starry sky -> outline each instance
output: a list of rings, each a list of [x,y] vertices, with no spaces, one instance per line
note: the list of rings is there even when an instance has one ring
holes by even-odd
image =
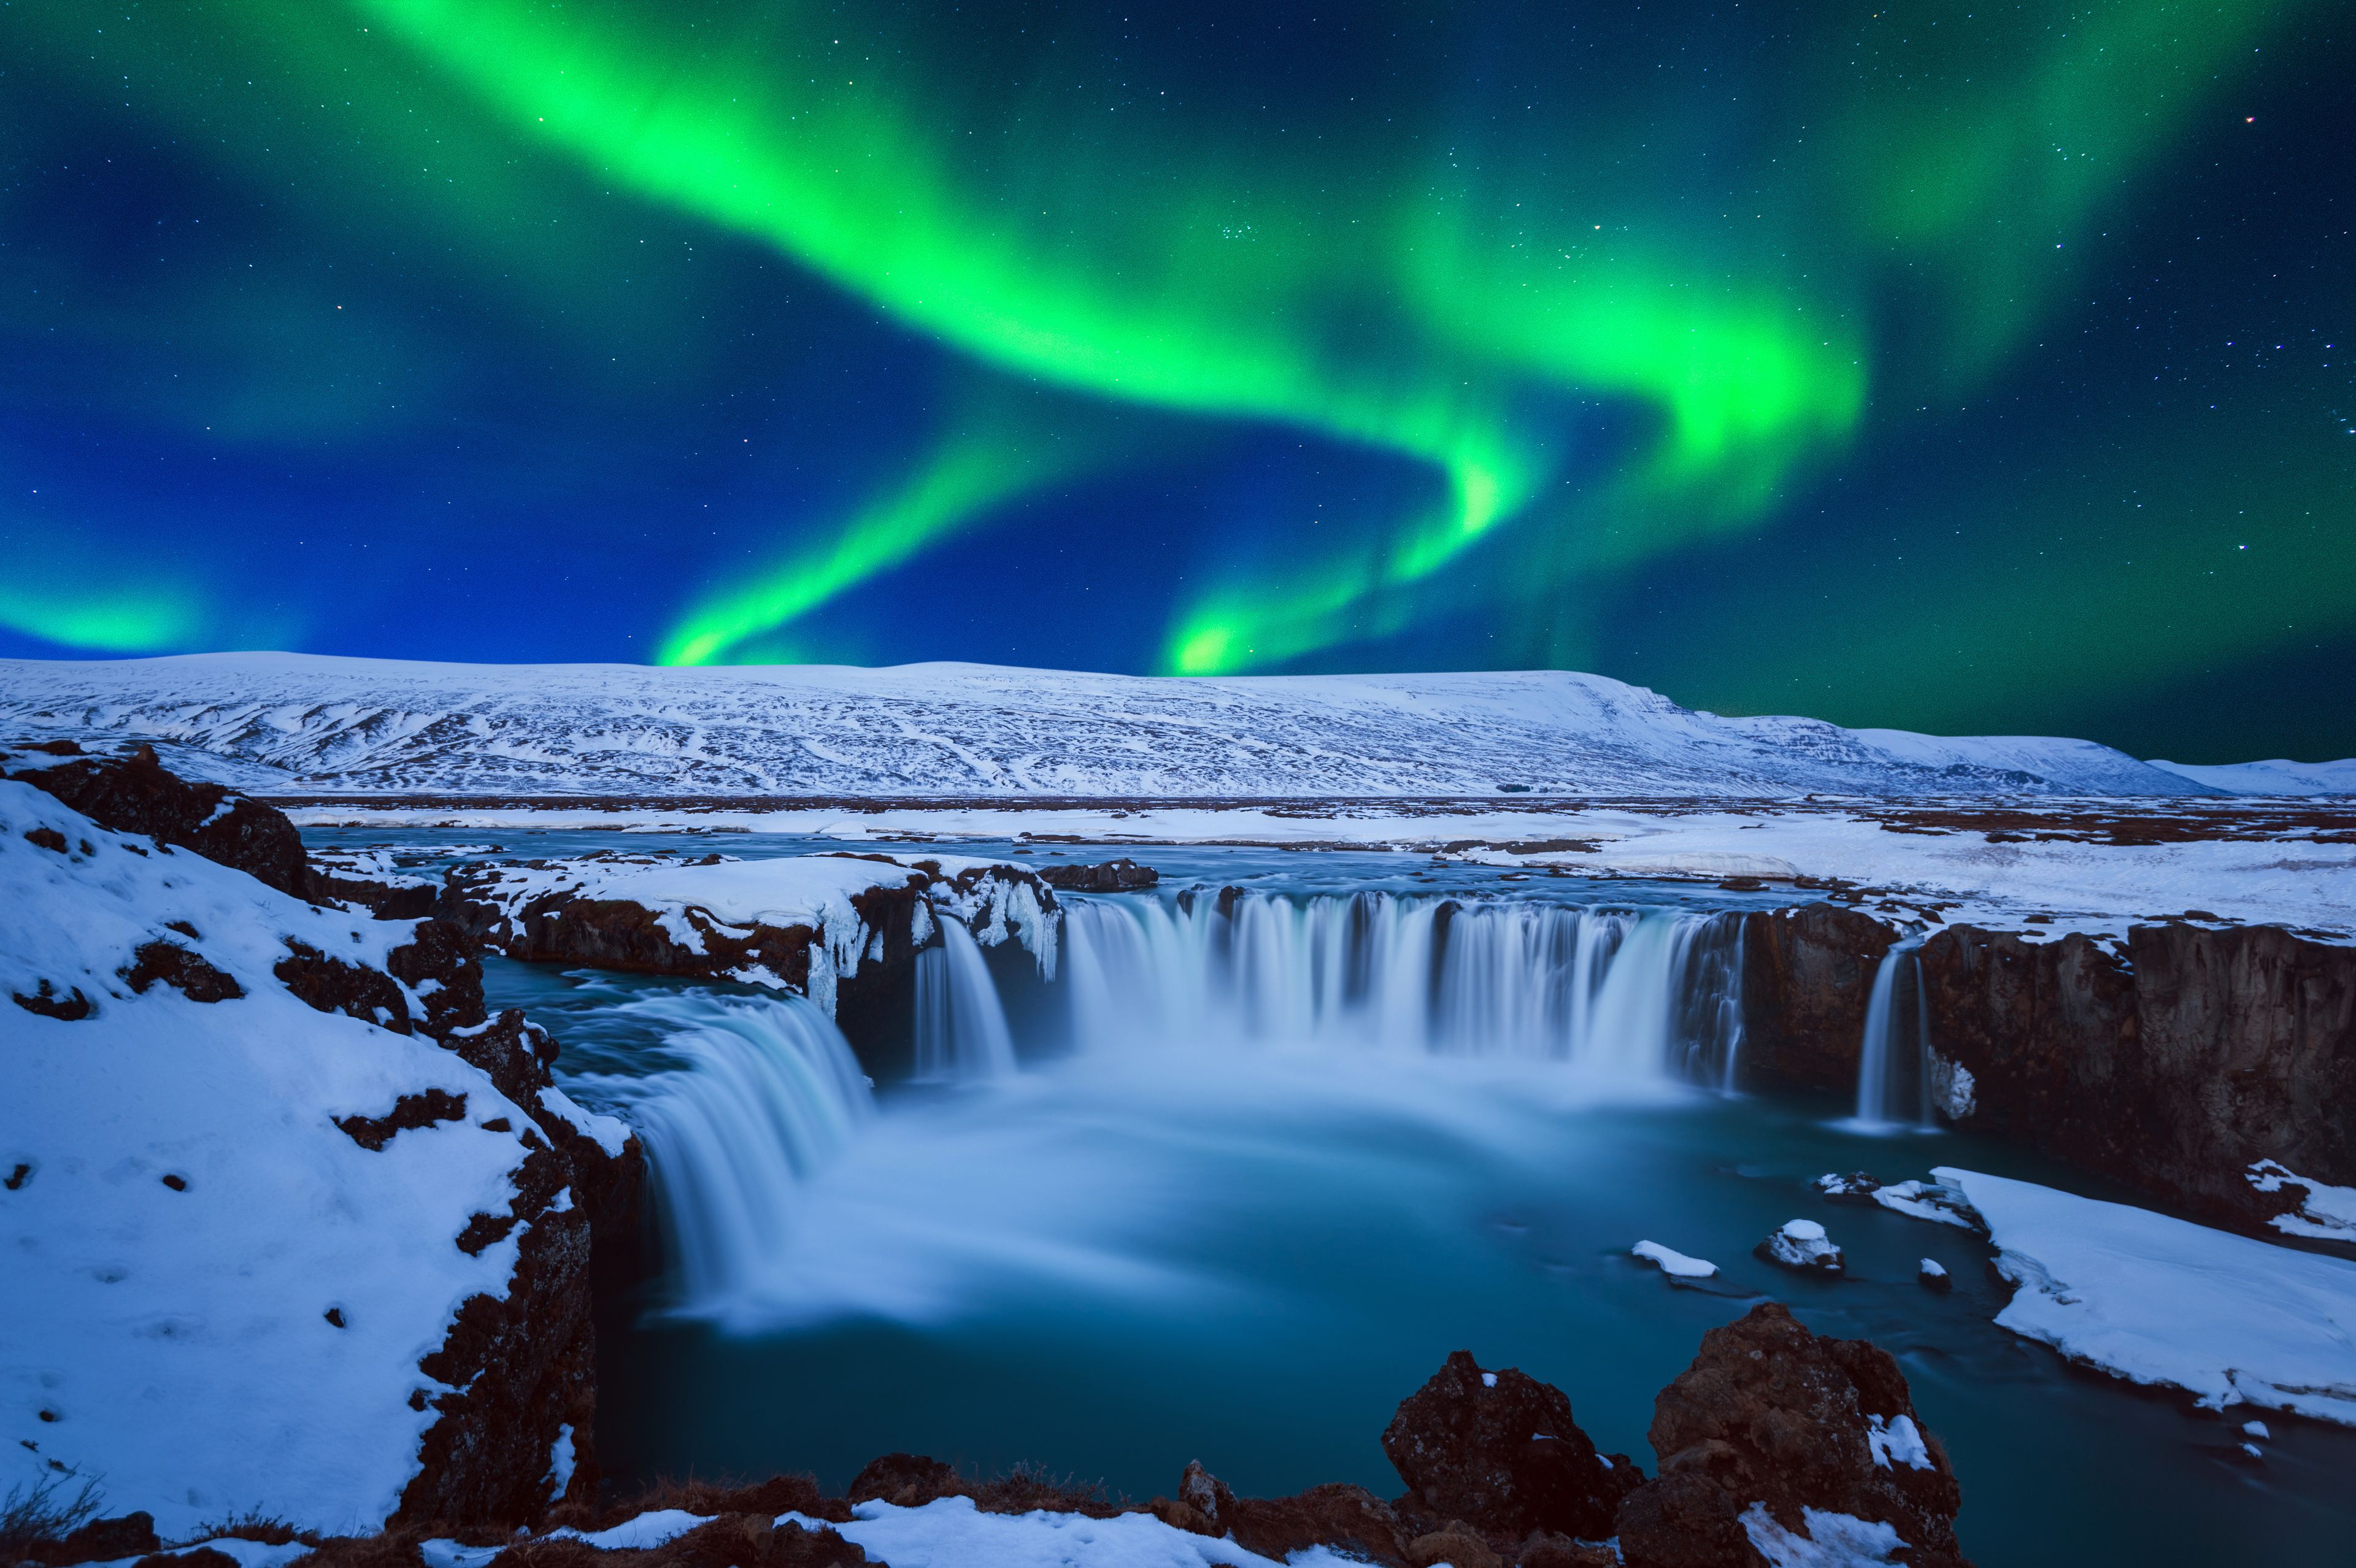
[[[2356,13],[2308,0],[2048,4],[1472,3],[816,4],[814,0],[0,0],[0,655],[75,657],[247,647],[444,659],[890,663],[940,658],[1174,674],[1565,667],[1650,685],[1689,706],[1947,731],[2068,732],[2184,762],[2356,754]]]

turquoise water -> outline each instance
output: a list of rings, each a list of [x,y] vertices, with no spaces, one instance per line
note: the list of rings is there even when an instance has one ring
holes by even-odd
[[[1559,1384],[1598,1444],[1655,1465],[1644,1434],[1654,1394],[1690,1360],[1701,1333],[1772,1296],[1821,1332],[1869,1338],[1899,1356],[1926,1425],[1946,1443],[1965,1489],[1959,1535],[1981,1564],[2356,1562],[2356,1434],[2273,1415],[2263,1463],[2242,1458],[2234,1421],[2071,1367],[1991,1323],[2006,1296],[1976,1238],[1876,1210],[1826,1205],[1806,1186],[1821,1171],[1863,1168],[1891,1180],[1952,1164],[2122,1198],[2059,1166],[1953,1132],[1870,1138],[1836,1125],[1851,1106],[1592,1080],[1558,1063],[1204,1040],[1179,1049],[1100,1049],[1032,1060],[1012,1079],[926,1087],[887,1084],[786,1199],[790,1212],[758,1285],[714,1317],[680,1316],[675,1283],[658,1280],[603,1313],[600,1439],[616,1480],[809,1469],[838,1487],[876,1453],[916,1449],[988,1473],[1024,1461],[1139,1497],[1169,1491],[1190,1458],[1247,1492],[1280,1493],[1333,1479],[1398,1490],[1376,1441],[1393,1407],[1457,1347]],[[564,1071],[594,1077],[680,1065],[663,1042],[685,1010],[712,1005],[707,987],[493,963],[494,1002],[530,1007],[568,1043]],[[1804,1279],[1751,1258],[1751,1245],[1788,1218],[1820,1219],[1849,1253],[1849,1278]],[[1642,1238],[1717,1262],[1724,1272],[1701,1288],[1677,1287],[1626,1253]],[[1292,865],[1347,880],[1341,857],[1262,857],[1206,879],[1282,886]],[[1957,1288],[1939,1296],[1916,1285],[1917,1259],[1944,1263]]]

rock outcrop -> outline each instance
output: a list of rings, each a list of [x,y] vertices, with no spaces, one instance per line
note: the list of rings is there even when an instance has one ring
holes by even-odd
[[[185,781],[162,767],[151,747],[141,745],[126,753],[85,754],[73,741],[54,741],[0,755],[0,775],[42,789],[101,826],[122,832],[139,834],[247,872],[282,892],[304,897],[307,863],[299,833],[281,811],[233,793],[224,785]]]
[[[1877,1547],[1915,1568],[1965,1568],[1952,1526],[1962,1499],[1944,1448],[1919,1424],[1895,1359],[1869,1342],[1819,1337],[1797,1323],[1782,1305],[1766,1302],[1735,1323],[1708,1332],[1694,1362],[1658,1395],[1649,1435],[1661,1465],[1659,1476],[1628,1496],[1616,1518],[1620,1552],[1628,1568],[1766,1568],[1771,1563],[1848,1561],[1827,1549]]]
[[[2356,949],[2311,941],[2277,927],[2169,923],[2132,927],[2121,953],[2075,934],[2040,944],[2015,933],[1956,927],[1935,933],[1921,950],[1934,1052],[1968,1075],[1968,1096],[1949,1091],[1944,1110],[1955,1123],[2053,1154],[2211,1220],[2256,1230],[2297,1202],[2296,1195],[2261,1190],[2244,1173],[2269,1158],[2318,1181],[2356,1186]]]
[[[1752,912],[1746,916],[1742,939],[1744,1031],[1739,1063],[1745,1082],[1755,1085],[1847,1093],[1855,1088],[1866,1011],[1876,968],[1900,933],[1870,916],[1833,903],[1817,902],[1789,909]]]
[[[1941,1119],[2051,1154],[2213,1222],[2258,1231],[2301,1201],[2297,1192],[2249,1180],[2252,1167],[2271,1159],[2315,1182],[2356,1186],[2356,948],[2319,942],[2276,926],[2222,926],[2177,922],[2133,926],[2121,943],[1953,926],[1933,933],[1919,950],[1932,1049],[1931,1099]],[[1855,1087],[1866,1007],[1878,965],[1901,933],[1869,916],[1827,903],[1746,917],[1742,1076],[1748,1086],[1850,1093]]]
[[[1422,1388],[1404,1401],[1381,1439],[1385,1452],[1409,1488],[1409,1501],[1439,1520],[1467,1522],[1482,1532],[1517,1542],[1533,1531],[1550,1531],[1585,1539],[1607,1536],[1620,1501],[1643,1477],[1627,1456],[1602,1456],[1574,1420],[1569,1398],[1558,1389],[1515,1369],[1485,1372],[1468,1351],[1457,1350]]]
[[[1158,884],[1158,872],[1151,867],[1142,866],[1125,857],[1100,863],[1047,864],[1036,868],[1040,880],[1060,891],[1088,892],[1114,892],[1151,888]]]

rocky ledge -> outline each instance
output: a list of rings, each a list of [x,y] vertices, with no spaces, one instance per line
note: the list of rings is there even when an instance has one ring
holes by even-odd
[[[2119,940],[1955,925],[1937,930],[1916,950],[1928,1011],[1933,1105],[1943,1121],[2047,1152],[2214,1222],[2262,1232],[2301,1206],[2313,1185],[2356,1186],[2356,948],[2319,942],[2280,927],[2186,920],[2135,925]],[[1819,903],[1749,915],[1745,929],[1743,1078],[1749,1085],[1852,1092],[1875,970],[1903,933],[1858,911]]]

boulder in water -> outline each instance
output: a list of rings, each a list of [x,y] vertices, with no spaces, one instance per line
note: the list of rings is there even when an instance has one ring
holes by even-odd
[[[1953,1280],[1947,1270],[1934,1260],[1923,1257],[1919,1263],[1918,1282],[1926,1288],[1943,1294],[1953,1291]]]
[[[1910,1568],[1965,1568],[1952,1529],[1961,1495],[1944,1449],[1916,1421],[1904,1379],[1892,1356],[1869,1342],[1818,1337],[1772,1301],[1706,1336],[1694,1363],[1657,1396],[1649,1436],[1660,1459],[1660,1476],[1626,1498],[1616,1519],[1621,1552],[1627,1568],[1762,1568],[1771,1562],[1834,1561],[1833,1549],[1903,1545]]]
[[[1754,1253],[1763,1260],[1794,1270],[1837,1275],[1844,1272],[1844,1258],[1840,1248],[1830,1240],[1822,1224],[1810,1221],[1795,1218],[1771,1233],[1754,1248]]]
[[[1514,1369],[1483,1371],[1469,1351],[1458,1350],[1422,1388],[1404,1401],[1382,1438],[1383,1449],[1409,1488],[1412,1503],[1443,1520],[1461,1520],[1487,1534],[1516,1542],[1535,1530],[1593,1539],[1607,1537],[1619,1502],[1643,1477],[1626,1456],[1602,1456],[1575,1422],[1569,1398],[1559,1390]]]

